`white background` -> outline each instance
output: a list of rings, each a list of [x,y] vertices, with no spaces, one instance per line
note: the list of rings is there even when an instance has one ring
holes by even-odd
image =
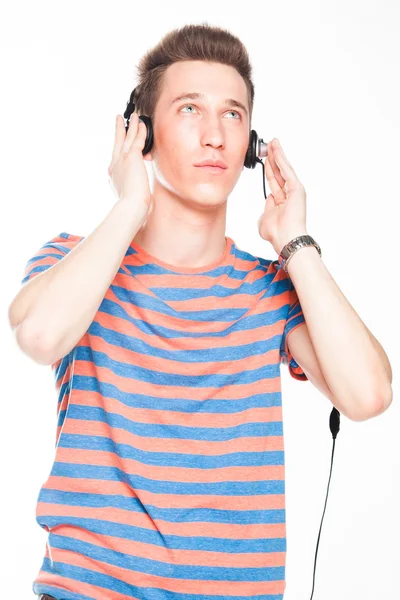
[[[1,295],[2,382],[1,407],[1,598],[33,599],[32,582],[41,565],[47,535],[35,521],[36,499],[53,463],[56,426],[56,396],[50,367],[37,365],[18,348],[7,319],[8,307],[19,289],[25,263],[40,246],[62,231],[87,236],[107,216],[115,201],[107,175],[113,144],[116,113],[122,114],[135,83],[135,68],[141,55],[172,28],[203,21],[229,29],[246,44],[253,66],[255,98],[252,126],[266,142],[277,136],[307,193],[307,230],[321,246],[324,263],[352,306],[385,348],[394,371],[392,406],[380,417],[356,423],[343,416],[336,444],[332,479],[318,551],[314,600],[393,600],[400,597],[399,506],[399,407],[397,394],[399,287],[398,222],[399,208],[399,125],[400,9],[395,0],[217,2],[98,2],[60,2],[15,2],[1,8],[0,22],[1,86],[1,247],[3,291]],[[294,380],[282,364],[288,546],[285,600],[309,600],[311,593],[316,544],[326,495],[333,441],[329,429],[330,402],[311,383]],[[259,164],[254,170],[245,168],[228,202],[227,233],[240,248],[267,258],[277,258],[272,246],[258,235],[257,220],[265,205]]]

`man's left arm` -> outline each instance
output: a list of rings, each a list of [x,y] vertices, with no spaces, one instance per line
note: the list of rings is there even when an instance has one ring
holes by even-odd
[[[353,420],[364,420],[380,414],[386,410],[392,401],[392,372],[390,363],[384,349],[365,325],[339,288],[329,272],[314,246],[298,249],[290,259],[287,266],[289,276],[295,288],[306,322],[306,327],[297,327],[290,335],[288,345],[295,360],[301,367],[305,367],[310,380],[321,380],[321,373],[333,397],[332,401],[338,410]],[[314,352],[310,351],[310,339]]]
[[[295,328],[290,333],[287,344],[293,357],[313,383],[330,398],[338,410],[353,420],[364,420],[384,412],[392,401],[392,373],[389,361],[382,347],[365,325],[336,284],[315,247],[311,246],[298,249],[287,261],[287,270],[300,302],[306,324]],[[258,227],[261,238],[271,242],[278,255],[286,244],[299,235],[306,235],[306,191],[287,158],[278,139],[274,138],[267,146],[267,155],[265,163],[265,174],[272,192],[267,196],[263,212],[258,219]]]

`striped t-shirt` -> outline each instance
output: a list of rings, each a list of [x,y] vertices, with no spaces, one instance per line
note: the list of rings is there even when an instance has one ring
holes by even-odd
[[[152,256],[132,240],[90,326],[70,353],[52,364],[58,401],[54,464],[38,495],[36,521],[48,533],[42,564],[33,583],[34,594],[48,593],[60,600],[282,600],[285,587],[286,540],[284,439],[283,435],[280,366],[284,362],[294,378],[307,381],[307,377],[288,350],[288,333],[306,322],[292,282],[277,261],[258,257],[238,248],[230,237],[226,237],[226,251],[217,261],[199,268],[176,267]],[[45,270],[69,253],[84,237],[63,232],[42,246],[27,263],[22,284]]]

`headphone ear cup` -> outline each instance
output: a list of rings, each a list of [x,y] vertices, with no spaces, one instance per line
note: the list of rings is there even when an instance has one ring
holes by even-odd
[[[255,168],[257,163],[256,158],[257,160],[257,154],[258,136],[255,130],[251,130],[250,135],[249,144],[245,158],[244,166],[248,168]]]
[[[147,154],[152,149],[154,137],[152,123],[151,118],[145,115],[140,115],[139,118],[141,120],[145,123],[146,127],[146,138],[144,147],[142,151],[143,155]]]

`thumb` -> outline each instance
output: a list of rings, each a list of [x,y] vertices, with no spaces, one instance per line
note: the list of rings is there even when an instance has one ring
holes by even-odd
[[[272,193],[270,193],[267,197],[265,204],[264,212],[268,211],[273,209],[276,205],[275,199]]]

